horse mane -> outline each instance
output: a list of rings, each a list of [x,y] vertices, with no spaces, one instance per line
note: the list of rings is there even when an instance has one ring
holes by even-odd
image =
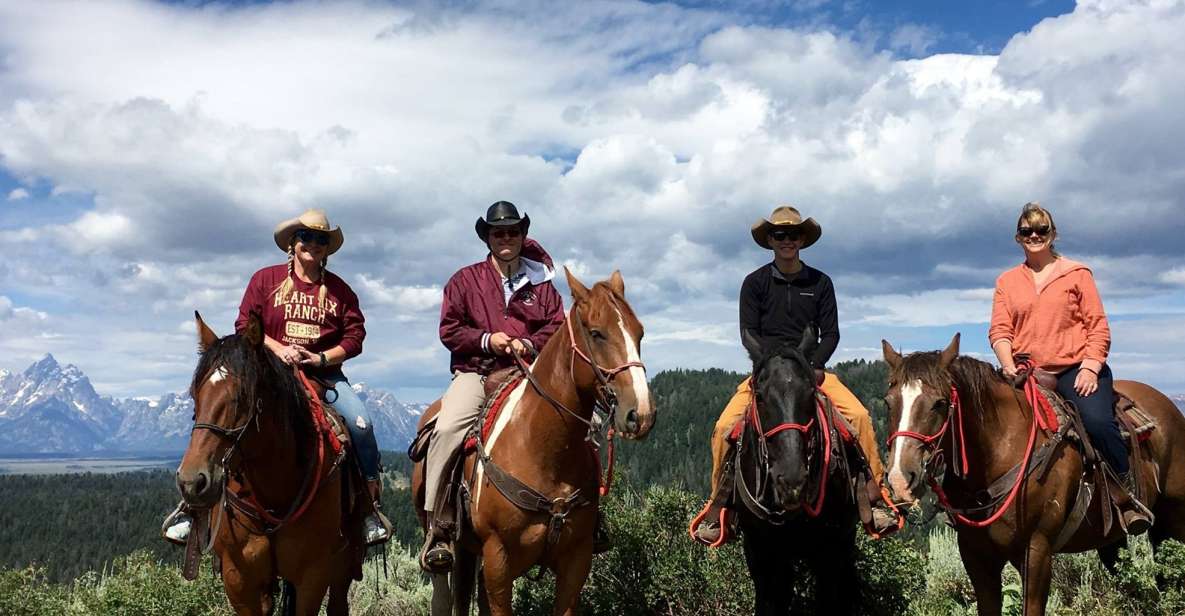
[[[308,407],[308,396],[302,384],[296,377],[291,367],[284,365],[280,359],[261,346],[255,347],[239,334],[232,334],[218,339],[201,353],[190,387],[190,395],[194,400],[201,386],[213,371],[222,368],[235,379],[229,379],[233,383],[235,404],[240,408],[246,408],[262,399],[261,413],[272,410],[281,436],[302,444],[311,438],[314,429]],[[297,446],[296,450],[299,463],[305,463],[305,447]]]
[[[803,374],[813,374],[813,367],[803,351],[799,349],[798,345],[790,342],[784,342],[781,344],[773,347],[769,350],[763,350],[762,356],[754,363],[754,367],[753,374],[755,375],[763,371],[770,361],[775,358],[780,358],[789,360],[794,363],[796,368]]]
[[[968,356],[958,355],[944,371],[940,366],[940,351],[913,352],[903,357],[898,367],[890,371],[890,379],[898,383],[917,379],[943,391],[953,386],[959,391],[960,397],[982,416],[982,411],[992,408],[992,388],[1000,384],[1006,384],[1005,380],[991,364]]]

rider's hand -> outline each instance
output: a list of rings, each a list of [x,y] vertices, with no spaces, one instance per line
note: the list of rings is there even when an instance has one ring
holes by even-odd
[[[283,363],[287,365],[293,365],[301,362],[302,356],[301,350],[307,353],[307,350],[295,345],[288,346],[283,346],[275,353]]]
[[[1010,381],[1016,378],[1018,374],[1018,368],[1014,364],[1010,365],[1001,365],[1001,371],[1005,378]]]
[[[507,355],[510,351],[510,347],[511,337],[507,334],[503,332],[498,332],[491,334],[488,343],[489,347],[498,355]]]
[[[526,344],[524,344],[522,340],[516,338],[509,341],[509,347],[511,352],[517,355],[525,357],[529,355],[529,350]]]
[[[1094,393],[1098,388],[1098,375],[1090,369],[1079,369],[1078,373],[1075,379],[1074,388],[1077,393],[1081,396],[1086,397]]]
[[[318,353],[314,353],[302,347],[294,347],[299,351],[300,355],[299,364],[305,366],[321,367],[321,355]]]

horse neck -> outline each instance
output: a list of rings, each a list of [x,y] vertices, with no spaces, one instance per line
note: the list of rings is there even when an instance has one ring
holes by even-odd
[[[987,408],[979,408],[977,402],[966,388],[956,384],[962,406],[962,425],[969,464],[968,484],[975,487],[985,488],[1018,463],[1023,457],[1034,418],[1026,402],[1021,397],[1016,396],[1012,387],[1004,383],[992,383],[987,399]],[[954,461],[952,444],[953,439],[944,439],[944,452],[949,468],[953,468]]]
[[[573,374],[587,368],[583,360],[574,357],[569,330],[565,324],[546,344],[533,365],[532,374],[541,389],[569,410],[586,420],[592,417],[596,388],[580,386]],[[542,461],[571,456],[574,442],[582,445],[588,433],[588,426],[561,409],[557,409],[533,387],[528,385],[520,402],[521,414],[519,420],[528,423],[531,436],[530,446],[534,456]]]
[[[257,496],[258,501],[269,508],[286,506],[297,496],[310,463],[309,456],[314,455],[308,443],[297,442],[298,437],[295,431],[285,437],[278,418],[280,413],[308,412],[302,409],[284,408],[280,405],[267,406],[270,397],[265,395],[260,398],[264,405],[259,411],[258,429],[253,424],[246,433],[240,446],[240,463],[238,467],[244,477],[244,481]],[[298,457],[297,450],[308,451],[303,464]]]

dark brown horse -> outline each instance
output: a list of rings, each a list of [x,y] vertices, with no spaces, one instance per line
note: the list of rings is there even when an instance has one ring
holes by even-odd
[[[1083,456],[1070,440],[1055,441],[1047,469],[1030,475],[1021,463],[1050,439],[1036,425],[1034,412],[1026,399],[989,364],[958,354],[958,334],[943,352],[914,353],[903,357],[884,341],[884,357],[890,368],[887,401],[895,431],[890,448],[889,482],[896,499],[913,503],[928,482],[942,490],[956,523],[960,553],[975,590],[979,616],[999,616],[1002,606],[1001,571],[1010,561],[1022,575],[1025,615],[1044,615],[1050,585],[1052,556],[1056,552],[1078,552],[1096,549],[1113,551],[1124,535],[1117,522],[1105,535],[1099,490],[1094,493],[1085,520],[1075,528],[1071,515],[1083,483]],[[1144,444],[1148,462],[1140,470],[1149,507],[1156,516],[1149,534],[1154,547],[1167,538],[1185,540],[1185,418],[1168,398],[1145,383],[1117,380],[1114,387],[1159,423]],[[1019,483],[1008,480],[993,492],[1004,495],[999,502],[973,516],[962,512],[979,507],[988,488],[1020,464]],[[944,461],[947,471],[940,476],[932,476],[937,461]]]
[[[524,382],[512,393],[484,447],[492,465],[479,463],[472,454],[465,462],[464,475],[470,489],[468,528],[462,525],[452,576],[452,612],[468,616],[474,572],[481,570],[480,606],[496,616],[512,614],[513,581],[537,564],[553,572],[556,579],[554,614],[572,614],[591,567],[593,533],[598,509],[600,469],[586,439],[596,434],[592,421],[595,405],[611,405],[610,421],[614,431],[629,439],[645,438],[656,418],[639,353],[643,329],[624,297],[624,281],[617,271],[610,278],[589,289],[567,272],[574,302],[565,325],[546,344],[531,368],[534,383]],[[549,524],[554,518],[545,512],[525,510],[509,500],[490,482],[493,464],[551,502],[572,499],[573,503],[549,540]],[[433,614],[447,614],[450,606],[438,600],[448,587],[448,575],[436,575]],[[423,512],[422,463],[412,473],[417,510]],[[423,415],[421,427],[440,409],[438,401]]]
[[[286,580],[287,613],[305,616],[317,614],[328,589],[328,615],[347,615],[346,597],[351,580],[360,574],[364,551],[358,519],[343,520],[344,468],[310,414],[309,398],[302,380],[263,346],[264,336],[259,318],[253,314],[244,333],[217,338],[195,312],[201,355],[190,390],[195,404],[193,433],[177,473],[177,485],[195,518],[194,533],[206,525],[197,516],[207,516],[228,599],[238,615],[260,616],[271,613],[277,577]]]

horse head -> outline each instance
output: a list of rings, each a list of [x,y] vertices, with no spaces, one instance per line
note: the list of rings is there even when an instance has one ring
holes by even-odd
[[[746,330],[742,330],[742,341],[753,363],[752,380],[753,402],[758,424],[750,427],[765,441],[767,467],[777,503],[783,511],[795,511],[800,507],[808,478],[807,457],[808,426],[816,415],[814,371],[806,355],[817,335],[813,327],[808,325],[798,346],[784,345],[778,348],[762,348],[761,342]]]
[[[888,484],[895,499],[908,503],[916,502],[925,479],[930,461],[941,445],[942,436],[946,433],[952,408],[952,380],[950,369],[958,356],[960,335],[956,333],[946,350],[914,353],[903,357],[886,341],[882,340],[884,358],[889,367],[888,388],[885,400],[890,414],[890,425],[895,427],[890,438]]]
[[[640,345],[644,330],[624,296],[624,281],[619,271],[615,271],[608,280],[597,282],[590,290],[565,268],[567,278],[574,302],[568,319],[574,352],[583,353],[585,361],[574,364],[582,367],[572,373],[581,389],[598,388],[607,393],[617,408],[611,410],[614,430],[628,439],[643,439],[654,425],[656,415],[640,354]]]
[[[194,402],[194,425],[189,443],[177,472],[176,482],[185,502],[195,508],[211,507],[220,498],[227,461],[254,423],[257,430],[260,398],[254,390],[262,362],[266,364],[270,359],[263,345],[264,336],[261,322],[257,315],[252,314],[244,333],[218,338],[195,311],[200,357],[190,389],[190,394]]]

